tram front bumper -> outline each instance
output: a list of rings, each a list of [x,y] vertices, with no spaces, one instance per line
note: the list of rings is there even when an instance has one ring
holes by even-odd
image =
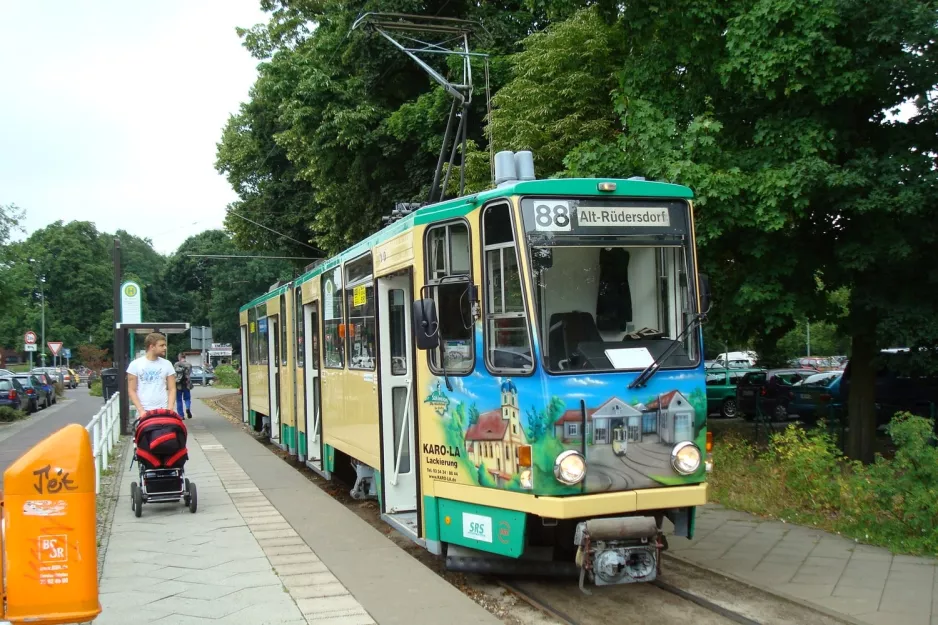
[[[582,591],[588,594],[583,583],[587,578],[598,586],[618,584],[655,581],[658,571],[662,544],[659,539],[660,531],[654,517],[634,516],[588,520],[577,524],[574,542],[577,546],[576,563],[580,570],[579,586]]]

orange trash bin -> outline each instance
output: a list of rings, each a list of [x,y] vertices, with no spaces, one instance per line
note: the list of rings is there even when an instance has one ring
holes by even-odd
[[[3,539],[4,573],[7,601],[5,618],[13,623],[26,622],[38,625],[52,625],[90,621],[99,615],[96,526],[95,466],[90,437],[83,426],[72,424],[59,430],[30,449],[4,472],[3,513]]]

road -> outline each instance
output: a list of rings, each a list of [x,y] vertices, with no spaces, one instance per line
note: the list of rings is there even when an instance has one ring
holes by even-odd
[[[90,396],[88,386],[80,386],[75,389],[65,391],[64,397],[58,399],[57,403],[31,415],[25,420],[9,424],[0,424],[0,491],[3,484],[3,472],[24,453],[37,443],[63,427],[72,423],[87,424],[100,408],[104,405],[103,398]]]

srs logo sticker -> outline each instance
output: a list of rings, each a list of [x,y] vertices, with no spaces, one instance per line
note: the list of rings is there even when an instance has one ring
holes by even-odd
[[[492,543],[492,519],[489,517],[468,513],[463,513],[463,537],[490,543]]]

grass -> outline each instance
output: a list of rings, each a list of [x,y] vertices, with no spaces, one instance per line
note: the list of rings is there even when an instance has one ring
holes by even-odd
[[[10,423],[24,419],[28,416],[23,410],[16,410],[9,406],[0,407],[0,422]]]

